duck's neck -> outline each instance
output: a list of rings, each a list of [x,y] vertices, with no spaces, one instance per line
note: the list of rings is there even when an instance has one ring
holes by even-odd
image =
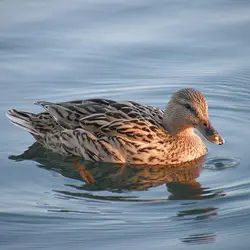
[[[195,135],[194,130],[194,128],[192,127],[175,126],[174,127],[171,123],[165,122],[163,124],[166,131],[170,134],[174,136],[191,136]]]
[[[167,133],[171,135],[177,146],[177,150],[178,152],[176,155],[176,161],[183,162],[191,161],[200,157],[207,153],[207,149],[202,139],[194,132],[194,128],[192,127],[188,127],[184,128],[180,126],[173,126],[170,122],[169,124],[168,120],[164,122],[164,127]]]
[[[172,108],[170,103],[167,107],[162,122],[167,134],[169,134],[173,137],[170,139],[167,135],[167,144],[171,139],[174,140],[177,147],[176,159],[174,160],[181,162],[190,161],[198,158],[205,154],[207,150],[205,145],[201,138],[194,132],[194,128],[185,124],[174,108]]]
[[[173,121],[171,118],[172,116],[165,113],[163,117],[163,125],[166,131],[170,134],[174,136],[190,136],[194,135],[194,129],[193,127],[184,125],[182,122]]]

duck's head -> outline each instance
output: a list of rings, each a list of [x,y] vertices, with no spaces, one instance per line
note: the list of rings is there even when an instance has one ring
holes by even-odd
[[[190,129],[195,128],[199,130],[207,140],[213,143],[220,145],[224,143],[224,139],[213,127],[209,119],[208,111],[208,107],[207,103],[203,94],[196,90],[189,88],[185,88],[187,89],[182,89],[175,93],[174,93],[167,106],[163,120],[164,127],[169,133],[173,135],[177,135],[186,131],[190,131]]]

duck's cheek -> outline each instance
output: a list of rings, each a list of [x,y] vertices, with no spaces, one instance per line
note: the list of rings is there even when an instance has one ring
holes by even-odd
[[[190,125],[199,130],[200,130],[200,121],[197,119],[193,118],[191,121],[191,124]]]

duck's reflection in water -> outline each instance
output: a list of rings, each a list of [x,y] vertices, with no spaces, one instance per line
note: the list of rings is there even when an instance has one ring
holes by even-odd
[[[80,186],[74,185],[70,185],[78,190],[93,191],[100,191],[104,190],[116,193],[131,191],[147,190],[147,189],[165,184],[168,190],[172,194],[167,198],[177,200],[189,199],[194,200],[212,197],[217,195],[217,192],[203,188],[200,183],[196,180],[200,174],[204,160],[203,158],[198,159],[198,160],[180,165],[172,166],[130,165],[125,165],[105,163],[95,163],[83,161],[82,159],[62,156],[45,149],[39,143],[35,143],[21,155],[13,156],[8,157],[16,161],[29,160],[38,162],[40,167],[58,172],[64,176],[75,179],[82,180],[86,183]],[[110,199],[127,200],[128,197],[120,196],[112,196],[106,197],[94,196],[89,194],[88,197],[99,199]],[[86,196],[86,194],[76,193],[71,192],[67,195]]]
[[[100,200],[135,202],[151,202],[169,200],[189,200],[186,204],[182,203],[177,212],[175,219],[179,220],[190,221],[205,220],[217,215],[217,208],[207,204],[201,207],[196,205],[192,206],[195,200],[206,199],[218,196],[225,195],[220,191],[213,190],[204,187],[196,180],[200,175],[204,159],[199,159],[195,161],[175,166],[123,165],[104,163],[93,163],[84,161],[78,158],[70,158],[59,155],[45,149],[36,142],[26,151],[22,154],[17,156],[10,156],[9,158],[16,161],[31,160],[39,163],[38,166],[51,171],[55,171],[68,178],[84,181],[83,184],[66,185],[72,187],[75,191],[61,190],[53,190],[60,196],[64,198],[75,198],[79,199],[84,198]],[[179,239],[186,244],[207,244],[215,241],[216,236],[215,232],[205,232],[201,233],[188,235]],[[137,192],[133,192],[128,196],[128,191],[136,191],[147,190],[152,187],[160,186],[161,185],[166,185],[168,192],[168,197],[158,198],[152,197],[148,199],[142,198]],[[73,212],[70,210],[50,210],[48,211],[57,212]],[[93,191],[109,191],[109,193],[105,192],[90,192]],[[191,206],[185,206],[191,203]]]

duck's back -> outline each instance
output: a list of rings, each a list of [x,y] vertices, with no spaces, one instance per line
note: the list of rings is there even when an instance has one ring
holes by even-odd
[[[34,127],[41,128],[44,123],[43,129],[47,129],[46,131],[57,129],[75,129],[81,127],[85,123],[85,129],[92,131],[99,128],[104,125],[107,125],[111,122],[122,119],[129,121],[132,119],[138,119],[146,121],[158,127],[162,127],[162,123],[163,111],[153,107],[140,104],[130,101],[118,102],[105,99],[90,99],[84,100],[57,103],[45,102],[40,101],[36,103],[40,105],[47,111],[36,115],[33,117]]]
[[[141,147],[149,144],[155,141],[159,141],[162,136],[163,129],[162,124],[163,111],[159,109],[129,101],[120,102],[104,99],[90,99],[88,100],[83,100],[67,102],[55,103],[40,101],[36,103],[40,105],[46,110],[46,112],[35,114],[14,110],[10,110],[8,114],[11,121],[27,130],[42,144],[47,148],[51,149],[60,153],[82,156],[90,160],[99,161],[125,162],[130,154],[134,156]]]

